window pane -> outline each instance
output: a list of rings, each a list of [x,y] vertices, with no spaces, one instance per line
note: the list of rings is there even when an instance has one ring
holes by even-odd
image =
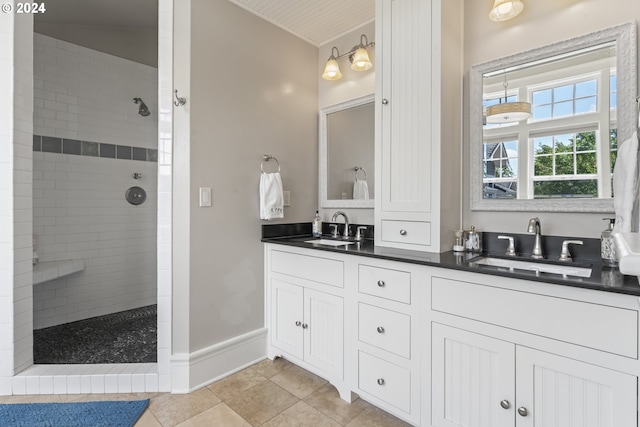
[[[548,104],[552,102],[551,92],[551,88],[546,90],[536,91],[532,93],[532,101],[533,105]]]
[[[492,182],[484,184],[483,193],[483,199],[515,199],[517,196],[517,181],[509,181],[507,182]]]
[[[551,154],[553,151],[553,140],[551,136],[543,137],[534,138],[533,142],[534,146],[534,154],[538,155],[541,154]]]
[[[576,134],[575,139],[576,151],[578,152],[583,151],[587,151],[596,150],[596,136],[595,132],[584,132]]]
[[[550,155],[546,155],[544,156],[536,156],[534,160],[534,176],[553,176],[553,157]]]
[[[584,198],[597,197],[597,180],[564,180],[562,181],[538,181],[534,183],[534,198],[564,198],[579,197]]]
[[[565,85],[567,86],[562,86],[554,88],[553,91],[554,102],[569,100],[573,99],[574,95],[574,85]]]
[[[596,103],[597,103],[596,97],[590,97],[586,98],[576,99],[575,108],[575,113],[578,114],[592,113],[597,111]]]
[[[556,135],[554,139],[555,147],[555,152],[560,153],[573,152],[574,148],[573,139],[573,134],[566,134],[564,135]]]
[[[615,163],[617,159],[617,151],[618,147],[617,136],[617,129],[610,129],[610,141],[611,169],[612,174],[613,172]]]
[[[561,154],[556,156],[555,175],[574,175],[574,157],[572,153],[570,154]]]
[[[539,120],[548,119],[552,117],[552,106],[550,105],[546,105],[538,107],[533,107],[532,115],[534,120]]]
[[[584,153],[576,155],[576,174],[596,174],[597,170],[596,153]]]
[[[554,104],[554,108],[553,117],[561,117],[573,115],[573,101],[564,101],[566,102],[562,102]]]
[[[597,83],[595,79],[590,81],[584,82],[576,84],[575,96],[578,98],[591,96],[595,96],[597,91]]]

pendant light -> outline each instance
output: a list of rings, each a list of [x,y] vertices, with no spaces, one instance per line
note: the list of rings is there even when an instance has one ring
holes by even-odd
[[[505,72],[505,79],[503,85],[505,89],[505,102],[502,104],[502,98],[500,98],[500,103],[487,107],[486,112],[486,123],[493,124],[500,124],[518,122],[528,119],[531,115],[531,104],[527,102],[508,102],[507,89],[508,85]]]
[[[490,12],[489,17],[492,21],[505,21],[510,19],[516,16],[522,12],[524,5],[521,0],[495,0],[494,4]]]

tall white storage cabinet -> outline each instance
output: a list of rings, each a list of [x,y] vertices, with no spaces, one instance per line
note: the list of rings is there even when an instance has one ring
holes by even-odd
[[[376,60],[376,187],[380,189],[375,201],[376,245],[435,252],[450,250],[453,230],[459,228],[461,135],[462,123],[462,0],[376,0]]]

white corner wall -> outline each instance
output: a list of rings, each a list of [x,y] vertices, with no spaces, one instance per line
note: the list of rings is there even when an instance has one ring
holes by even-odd
[[[34,328],[37,329],[144,306],[156,303],[157,117],[157,69],[141,64],[39,34],[34,34],[34,129],[33,196],[33,233],[37,238],[38,254],[42,263],[80,258],[85,264],[85,271],[34,286]],[[133,186],[140,186],[147,192],[147,199],[141,206],[130,205],[124,198],[126,190]],[[141,97],[152,112],[148,117],[139,116],[133,97]],[[134,171],[142,174],[141,180],[132,179]]]

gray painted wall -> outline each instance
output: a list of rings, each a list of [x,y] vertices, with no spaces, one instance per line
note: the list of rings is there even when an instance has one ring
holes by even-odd
[[[488,19],[488,14],[491,3],[465,0],[465,38],[464,42],[465,98],[467,103],[469,98],[469,70],[473,65],[520,52],[630,21],[640,22],[640,3],[636,0],[615,0],[615,7],[610,0],[571,0],[567,1],[547,0],[525,1],[524,11],[514,19],[500,23],[493,22]],[[608,214],[566,213],[507,212],[479,212],[470,210],[469,179],[469,116],[468,105],[465,105],[463,187],[463,224],[465,228],[474,225],[480,230],[500,232],[525,233],[529,217],[538,216],[542,220],[543,234],[568,236],[599,237],[606,224],[601,220]]]
[[[190,352],[263,327],[264,320],[263,248],[260,238],[262,222],[259,218],[258,191],[262,155],[268,153],[278,158],[285,190],[291,191],[291,207],[285,207],[285,218],[277,222],[311,221],[316,208],[318,164],[317,155],[317,121],[318,105],[317,48],[226,1],[192,0],[191,9],[190,96],[188,100],[190,119],[190,170],[186,171],[178,164],[174,165],[174,175],[189,173],[189,188],[174,188],[174,192],[189,191],[189,211],[189,285],[174,280],[174,292],[183,292],[188,285],[189,347]],[[198,208],[198,187],[212,187],[213,208]],[[176,87],[180,89],[177,74]]]

